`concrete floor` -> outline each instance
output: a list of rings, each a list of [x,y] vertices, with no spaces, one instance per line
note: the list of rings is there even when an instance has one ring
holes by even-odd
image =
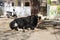
[[[0,18],[0,40],[60,40],[60,29],[55,29],[51,27],[48,27],[48,28],[44,30],[40,29],[35,29],[34,31],[30,30],[25,32],[20,31],[22,30],[16,31],[12,30],[9,28],[9,24],[13,19],[4,18]]]

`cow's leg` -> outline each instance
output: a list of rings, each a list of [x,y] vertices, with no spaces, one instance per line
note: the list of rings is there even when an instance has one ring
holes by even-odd
[[[30,27],[31,30],[35,30],[34,29],[33,25],[32,27]]]
[[[23,32],[25,32],[25,25],[23,28]]]
[[[16,27],[13,28],[17,31],[18,31],[18,28]]]
[[[18,28],[21,29],[22,29],[22,25],[21,27],[20,24],[18,24]]]

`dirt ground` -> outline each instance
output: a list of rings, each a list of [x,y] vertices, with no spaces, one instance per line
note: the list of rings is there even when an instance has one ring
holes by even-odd
[[[34,31],[30,30],[25,32],[20,31],[22,30],[17,31],[11,30],[9,27],[9,23],[14,19],[6,18],[0,18],[0,40],[60,40],[60,29],[55,29],[51,27],[49,27],[46,29],[45,30],[41,29],[35,29]]]

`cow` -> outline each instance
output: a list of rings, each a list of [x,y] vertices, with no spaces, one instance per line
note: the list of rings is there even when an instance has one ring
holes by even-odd
[[[31,28],[29,29],[34,30],[34,28],[36,28],[38,22],[38,18],[40,20],[42,18],[37,15],[31,15],[31,16],[19,18],[15,19],[11,22],[10,23],[10,27],[13,31],[14,28],[17,32],[19,27],[21,29],[26,29]]]

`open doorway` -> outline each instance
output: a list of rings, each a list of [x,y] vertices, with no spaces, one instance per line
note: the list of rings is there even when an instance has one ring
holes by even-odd
[[[25,2],[25,6],[30,6],[29,2]]]
[[[12,2],[12,6],[14,6],[14,2]]]

